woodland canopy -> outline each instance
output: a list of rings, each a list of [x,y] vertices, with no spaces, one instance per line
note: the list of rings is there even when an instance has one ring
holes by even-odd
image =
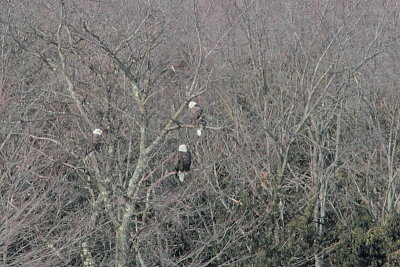
[[[400,266],[400,24],[400,2],[396,0],[278,0],[274,1],[260,0],[111,0],[53,0],[0,1],[0,266],[195,266]],[[180,144],[186,144],[191,153],[192,163],[184,182],[180,182],[170,162]],[[189,118],[188,103],[195,100],[202,108],[202,136],[196,135],[199,125]]]

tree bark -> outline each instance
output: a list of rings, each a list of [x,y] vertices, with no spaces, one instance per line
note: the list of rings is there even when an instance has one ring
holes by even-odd
[[[129,230],[128,232],[129,227],[128,223],[122,223],[120,227],[116,229],[116,245],[115,266],[118,267],[123,267],[130,266],[130,264],[129,255],[131,254],[129,250]]]

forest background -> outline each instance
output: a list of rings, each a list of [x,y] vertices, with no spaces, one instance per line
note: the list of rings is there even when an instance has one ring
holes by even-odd
[[[339,266],[400,266],[400,113],[400,24],[400,2],[396,0],[207,0],[135,0],[85,1],[2,0],[0,6],[0,266]],[[189,177],[182,183],[176,178],[170,165],[172,155],[183,142],[190,148],[193,160]],[[207,126],[201,137],[196,136],[196,127],[188,118],[188,103],[193,100],[203,107]],[[97,127],[103,131],[99,145],[95,146],[92,132]]]

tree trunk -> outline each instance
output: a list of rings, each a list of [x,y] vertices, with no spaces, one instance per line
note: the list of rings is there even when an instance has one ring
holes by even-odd
[[[130,253],[129,252],[129,237],[128,224],[126,223],[122,223],[120,227],[116,230],[116,245],[115,266],[118,267],[125,267],[129,266],[129,262],[128,257]]]

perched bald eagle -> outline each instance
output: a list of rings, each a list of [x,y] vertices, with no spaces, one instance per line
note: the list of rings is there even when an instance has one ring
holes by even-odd
[[[203,111],[203,110],[196,102],[192,101],[189,103],[189,107],[191,122],[193,124],[199,126],[199,127],[197,130],[197,135],[200,136],[201,136],[202,132],[205,128],[206,126],[206,122],[204,118]]]
[[[94,154],[95,151],[100,151],[101,146],[103,141],[102,138],[103,131],[100,129],[96,128],[92,133],[92,140],[87,141],[87,140],[82,144],[83,150],[84,148],[86,158],[89,157]]]
[[[191,163],[191,155],[186,145],[185,144],[181,144],[178,149],[178,151],[175,156],[173,160],[173,166],[176,172],[178,177],[181,182],[184,182],[184,178],[186,173],[190,171]]]
[[[102,138],[103,131],[100,129],[96,128],[92,133],[93,133],[93,143],[94,149],[95,151],[99,151],[101,146]]]

